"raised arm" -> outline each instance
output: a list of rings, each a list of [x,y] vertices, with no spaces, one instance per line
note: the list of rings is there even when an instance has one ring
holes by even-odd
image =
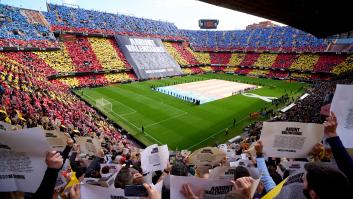
[[[338,167],[349,179],[352,184],[353,182],[353,160],[351,156],[348,153],[342,143],[336,131],[338,125],[336,116],[332,111],[331,114],[324,123],[325,128],[324,132],[327,138],[326,140],[329,144],[330,145],[335,159]]]
[[[264,185],[265,189],[267,192],[271,190],[275,187],[276,187],[276,183],[273,180],[268,171],[267,164],[266,166],[265,160],[263,157],[263,145],[261,141],[259,140],[255,145],[256,154],[257,156],[256,160],[257,164],[257,167],[259,171],[262,175],[260,180]]]

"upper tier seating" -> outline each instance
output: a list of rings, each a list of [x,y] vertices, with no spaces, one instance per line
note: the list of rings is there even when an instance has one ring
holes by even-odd
[[[57,47],[57,43],[55,38],[53,34],[49,31],[48,25],[45,19],[39,11],[28,10],[0,4],[0,13],[4,19],[0,23],[0,46],[6,46],[13,47],[17,46],[22,47],[38,47],[42,48],[53,47]]]
[[[48,4],[48,11],[45,15],[47,20],[52,24],[54,30],[64,30],[68,31],[72,30],[78,32],[99,33],[110,34],[112,35],[118,33],[140,33],[144,35],[161,35],[169,37],[179,36],[179,31],[176,26],[172,23],[124,15],[101,12],[92,10],[88,10],[52,4]]]
[[[190,39],[191,44],[194,49],[207,51],[218,50],[241,50],[252,51],[257,50],[278,51],[278,50],[287,52],[294,51],[302,51],[306,52],[317,51],[324,51],[328,45],[326,41],[315,37],[302,31],[287,26],[285,27],[281,27],[261,28],[249,30],[221,31],[212,31],[190,30],[182,30],[183,35]]]

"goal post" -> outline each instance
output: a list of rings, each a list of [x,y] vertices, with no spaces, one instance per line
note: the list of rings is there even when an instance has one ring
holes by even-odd
[[[103,98],[99,98],[101,99],[97,99],[96,102],[96,107],[101,110],[109,112],[113,111],[112,110],[112,103],[109,101]]]

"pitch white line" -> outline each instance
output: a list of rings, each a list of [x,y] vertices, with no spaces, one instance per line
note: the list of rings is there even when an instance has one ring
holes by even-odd
[[[185,112],[178,115],[174,115],[176,116],[170,117],[168,118],[155,123],[150,124],[144,127],[146,128],[159,124],[172,119],[183,116],[188,114],[189,113]]]
[[[200,142],[193,145],[187,148],[187,150],[188,150],[194,147],[195,146],[196,146],[215,136],[221,133],[222,131],[223,133],[226,128],[225,128],[223,129],[222,129],[211,135],[205,139],[201,141]],[[250,116],[247,116],[243,118],[238,122],[235,123],[237,124],[249,117]]]
[[[129,121],[125,118],[121,116],[113,111],[112,112],[113,114],[120,118],[134,127],[139,131],[142,129],[138,127],[137,126]],[[156,139],[152,136],[145,130],[143,134],[145,134],[160,144],[163,144],[158,140]]]
[[[142,129],[136,126],[136,125],[132,123],[128,120],[122,116],[116,113],[113,110],[110,112],[107,113],[111,113],[111,114],[116,116],[128,123],[132,126],[136,128],[139,131]],[[144,135],[145,133],[146,135],[154,140],[160,144],[164,144],[162,143],[151,135],[146,131],[144,131]],[[88,95],[87,94],[83,94],[87,97],[94,101],[94,99]],[[101,111],[106,112],[105,110],[101,110]],[[136,112],[135,110],[134,114]],[[128,114],[130,113],[125,113]],[[94,104],[93,106],[95,106]],[[130,114],[132,114],[131,112]]]
[[[122,103],[114,99],[107,97],[106,97],[104,94],[105,98],[107,98],[122,105],[125,107],[126,107],[131,110],[131,112],[125,113],[122,114],[127,114],[136,113],[137,111],[129,106]]]

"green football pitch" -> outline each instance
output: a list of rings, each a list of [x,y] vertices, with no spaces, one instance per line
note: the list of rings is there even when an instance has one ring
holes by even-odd
[[[86,88],[79,90],[75,90],[76,94],[81,96],[87,102],[96,107],[96,100],[103,98],[112,104],[112,111],[104,108],[99,110],[105,115],[128,131],[135,138],[147,146],[155,143],[160,145],[167,144],[170,149],[186,149],[193,150],[205,146],[223,143],[241,133],[242,129],[253,121],[249,117],[250,113],[257,111],[265,107],[278,109],[283,106],[275,107],[270,103],[264,101],[258,98],[253,98],[241,95],[236,95],[200,105],[196,105],[156,91],[152,90],[151,86],[160,86],[212,79],[219,79],[263,86],[262,87],[248,92],[263,96],[280,97],[286,93],[294,97],[300,96],[303,92],[306,84],[302,83],[268,79],[256,78],[227,74],[205,74],[201,75],[197,75],[178,77],[166,78],[158,80],[153,80],[95,88]],[[225,128],[230,132],[226,136]],[[236,125],[232,126],[235,118]],[[142,133],[142,125],[144,128],[144,133]]]

